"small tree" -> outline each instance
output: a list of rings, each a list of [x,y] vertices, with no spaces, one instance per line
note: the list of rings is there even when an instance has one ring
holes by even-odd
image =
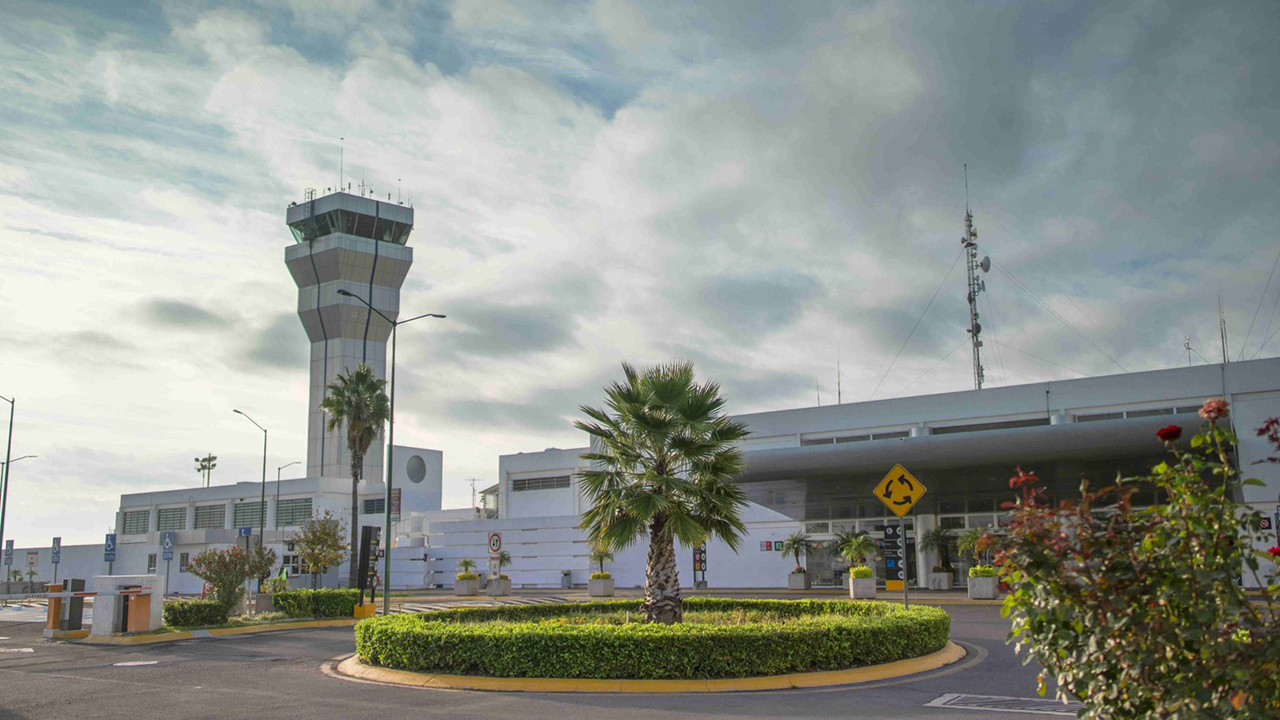
[[[34,585],[35,579],[38,575],[37,571],[33,568],[26,570],[27,584],[27,593],[34,593]]]
[[[614,561],[614,555],[606,549],[598,545],[594,545],[590,554],[590,562],[597,565],[600,573],[604,573],[604,563],[610,561]]]
[[[935,572],[953,572],[950,557],[950,544],[954,537],[953,531],[935,527],[924,532],[921,538],[921,548],[927,552],[937,552],[938,561],[934,568]]]
[[[956,538],[958,550],[962,553],[970,556],[976,565],[991,565],[991,551],[979,546],[988,532],[986,528],[971,528],[962,533]]]
[[[345,523],[326,510],[322,515],[309,518],[302,527],[301,531],[293,540],[296,551],[302,564],[311,576],[311,585],[315,590],[320,576],[327,572],[331,567],[339,565],[346,556],[348,544],[344,537],[346,531]]]
[[[457,563],[458,575],[473,575],[473,572],[476,567],[475,561],[469,558],[462,558]]]
[[[503,568],[511,563],[512,559],[511,556],[507,550],[502,550],[498,553],[497,560],[499,577],[500,575],[501,577]]]
[[[805,572],[801,559],[814,546],[808,534],[803,531],[797,531],[789,536],[782,544],[782,553],[792,555],[796,563],[796,567],[792,574]]]
[[[868,533],[849,530],[838,534],[836,538],[837,550],[851,565],[866,565],[869,559],[874,557],[877,548],[874,540]]]
[[[257,578],[269,574],[277,559],[275,550],[253,546],[248,551],[238,545],[224,549],[209,549],[198,554],[189,563],[188,572],[207,583],[212,589],[215,600],[229,615],[243,593],[243,583],[250,578]]]

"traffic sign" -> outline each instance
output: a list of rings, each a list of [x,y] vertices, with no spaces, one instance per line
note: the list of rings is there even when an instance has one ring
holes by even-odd
[[[176,533],[173,531],[166,531],[161,533],[162,559],[168,561],[173,559],[173,555]]]
[[[252,526],[245,527],[239,527],[239,536],[246,537],[251,537],[252,533]]]
[[[10,539],[5,541],[4,556],[4,566],[10,566],[13,564],[14,540]]]
[[[61,539],[60,537],[53,537],[51,559],[52,564],[56,565],[60,563]]]
[[[927,490],[923,485],[900,464],[896,464],[877,486],[872,493],[897,516],[901,518],[921,499]]]
[[[116,533],[109,533],[105,535],[104,550],[104,562],[114,562],[116,555]]]
[[[495,532],[491,532],[488,537],[489,559],[489,575],[490,579],[497,579],[499,576],[500,553],[502,545],[500,533]]]
[[[488,545],[491,553],[496,553],[501,550],[502,542],[500,533],[494,532],[490,532],[488,539]]]

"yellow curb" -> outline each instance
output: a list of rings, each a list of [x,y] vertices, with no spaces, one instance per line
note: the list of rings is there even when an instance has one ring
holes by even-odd
[[[338,618],[340,619],[319,620],[210,629],[205,631],[183,631],[159,634],[111,636],[89,636],[80,641],[92,644],[125,645],[143,645],[192,639],[198,637],[195,632],[207,633],[209,637],[232,636],[286,630],[343,626],[353,626],[357,621],[353,618]]]
[[[360,661],[358,655],[351,656],[337,666],[337,672],[350,677],[392,684],[427,688],[550,693],[577,692],[604,693],[661,693],[728,692],[820,687],[853,684],[906,676],[933,670],[958,661],[965,656],[966,650],[953,642],[948,642],[943,649],[926,656],[877,665],[842,670],[755,677],[701,680],[639,680],[617,679],[527,678],[505,678],[418,673],[368,665]]]

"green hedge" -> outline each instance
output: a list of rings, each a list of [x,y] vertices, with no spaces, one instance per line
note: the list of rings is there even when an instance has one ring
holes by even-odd
[[[173,627],[188,627],[222,625],[226,623],[228,619],[227,612],[223,606],[217,602],[205,600],[172,601],[163,606],[164,624]]]
[[[920,606],[907,610],[890,603],[810,600],[737,600],[695,597],[684,599],[686,611],[760,611],[788,619],[784,622],[749,622],[742,624],[560,624],[547,621],[558,617],[627,611],[640,613],[639,599],[559,605],[471,608],[373,618],[356,626],[357,650],[362,662],[411,671],[502,677],[681,679],[743,677],[838,669],[889,662],[928,654],[944,648],[949,637],[950,618],[942,609]]]
[[[295,590],[273,594],[273,607],[291,617],[354,617],[354,606],[359,604],[361,595],[358,589],[321,589],[317,590]]]
[[[970,568],[968,572],[970,577],[996,577],[998,574],[997,569],[993,566],[978,565]]]

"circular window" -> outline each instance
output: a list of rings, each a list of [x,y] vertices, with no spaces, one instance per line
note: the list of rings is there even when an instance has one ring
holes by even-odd
[[[406,469],[408,477],[411,482],[416,484],[422,482],[426,474],[426,465],[421,456],[414,455],[407,461]]]

